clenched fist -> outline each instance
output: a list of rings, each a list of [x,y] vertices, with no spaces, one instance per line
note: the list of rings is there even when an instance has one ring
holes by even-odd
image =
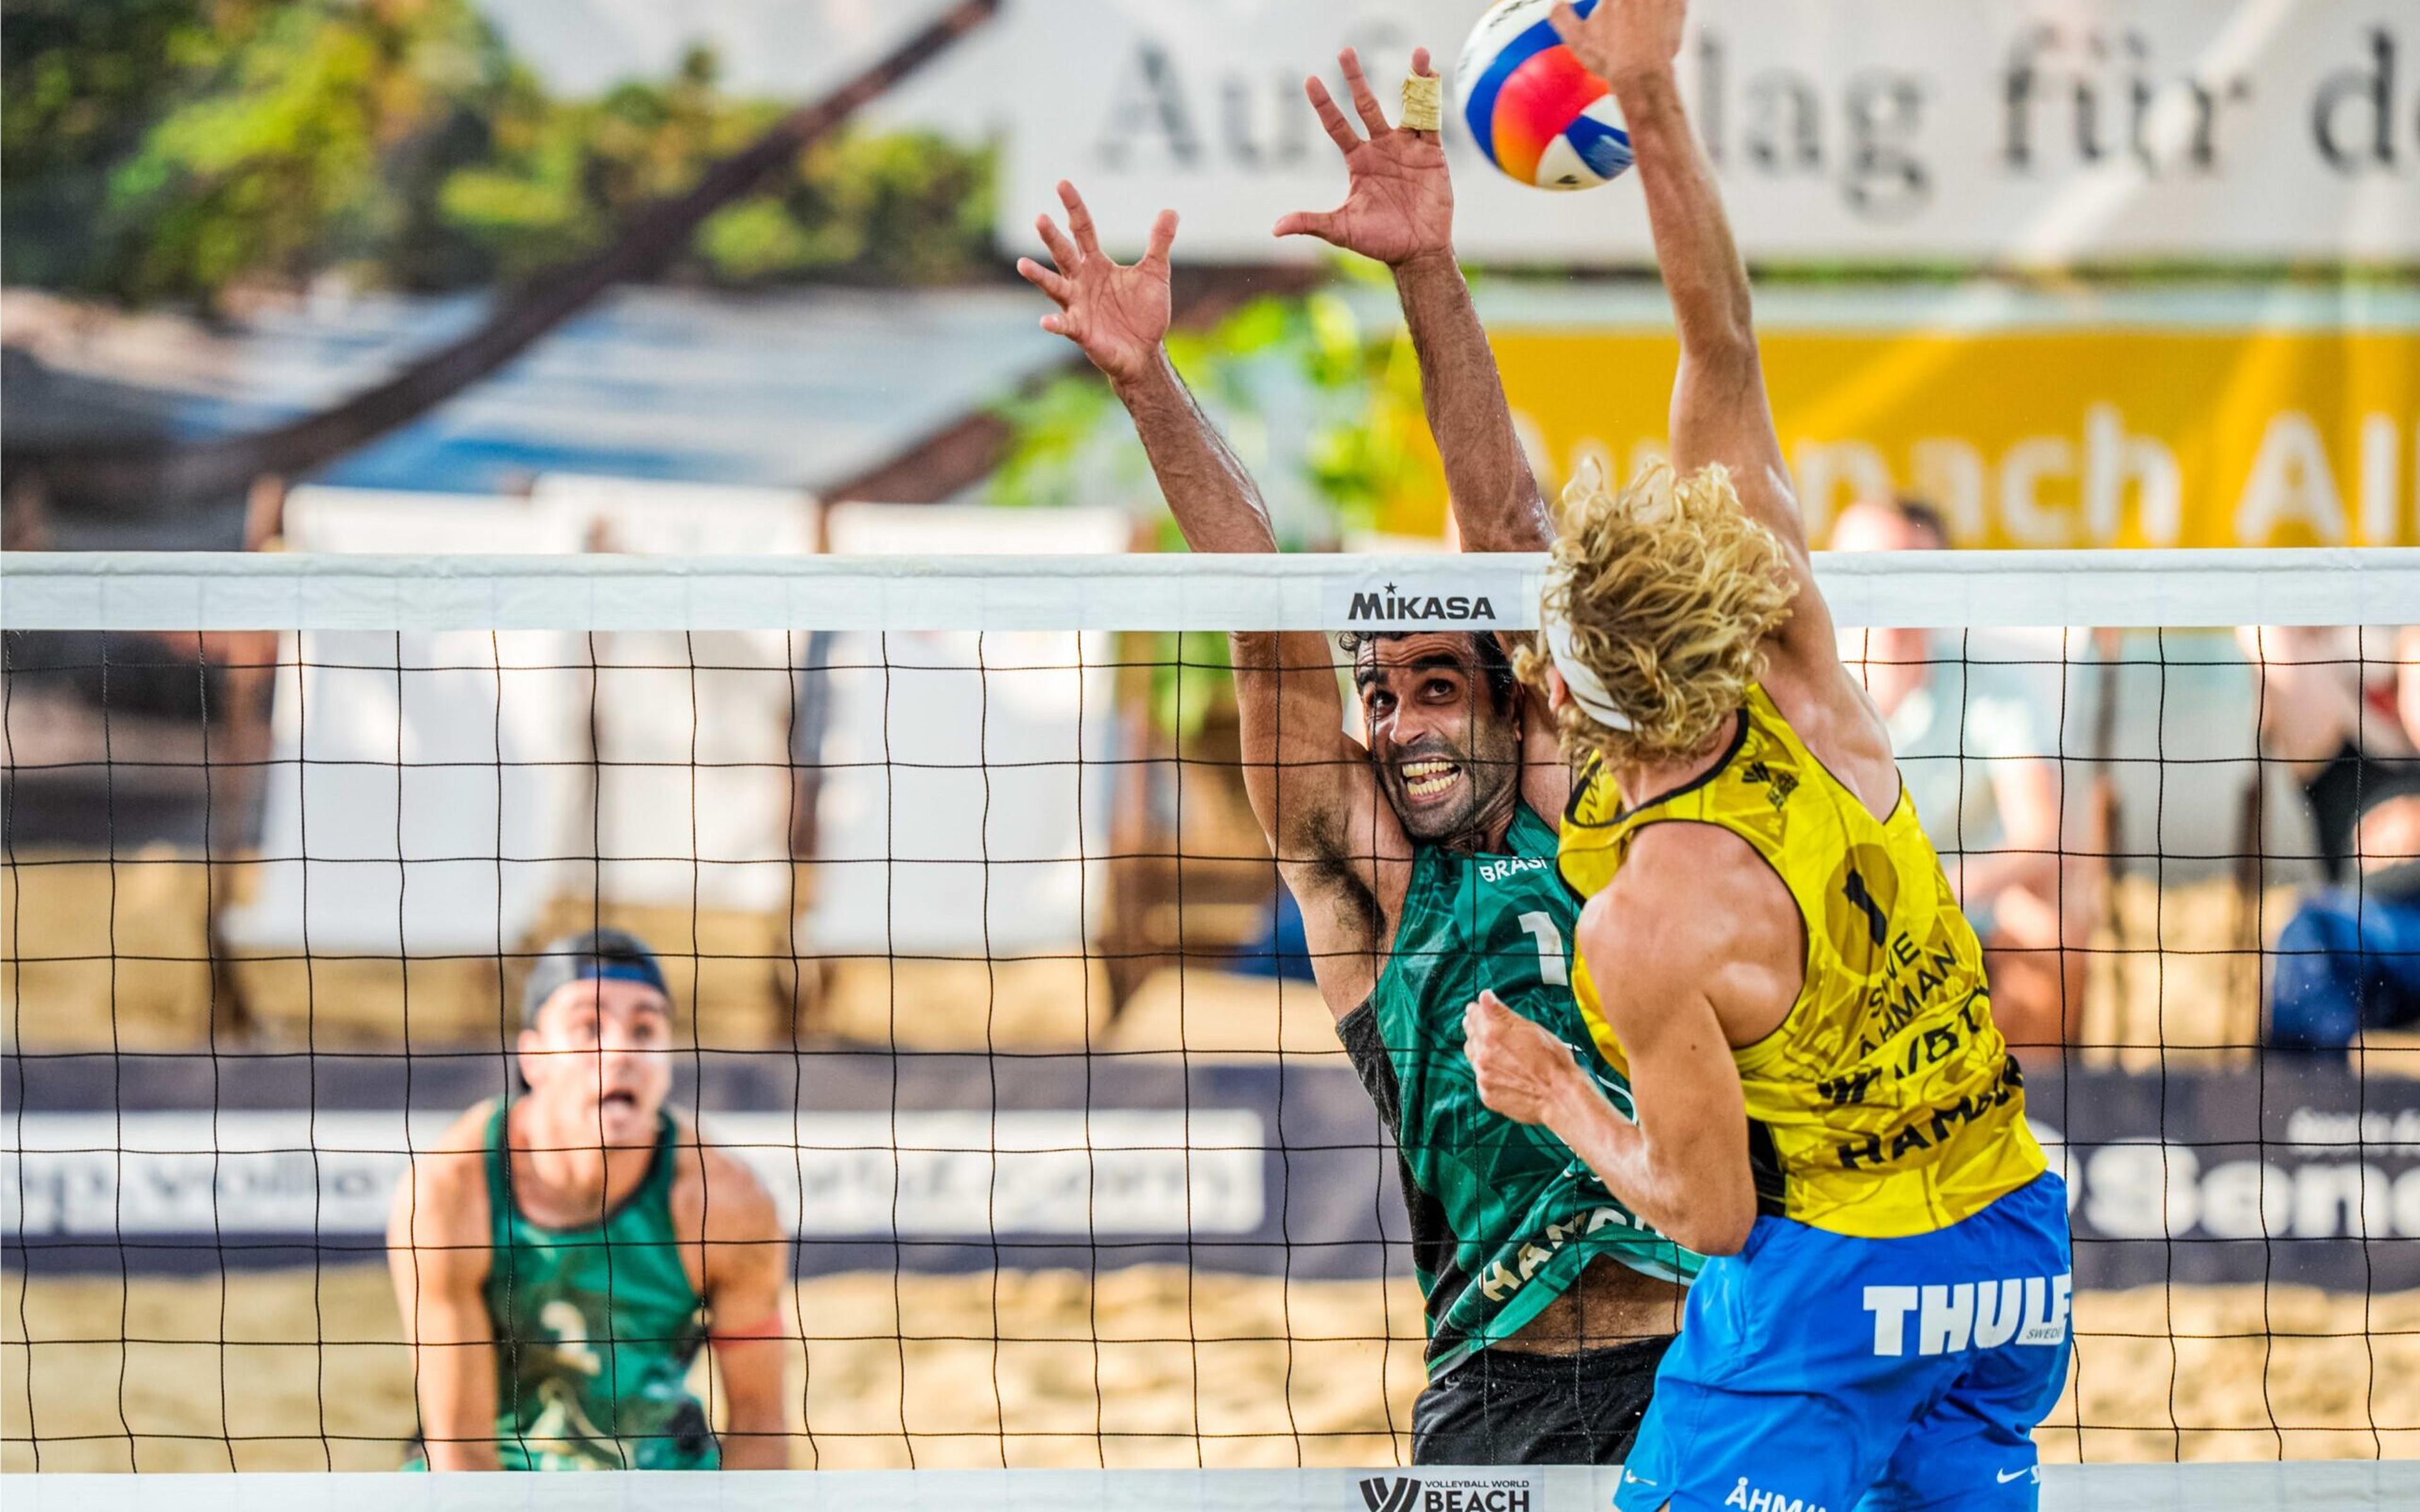
[[[1570,1048],[1534,1022],[1512,1011],[1491,992],[1484,992],[1466,1009],[1465,1018],[1466,1054],[1476,1074],[1478,1088],[1486,1107],[1523,1124],[1546,1125],[1557,1106],[1584,1078]]]

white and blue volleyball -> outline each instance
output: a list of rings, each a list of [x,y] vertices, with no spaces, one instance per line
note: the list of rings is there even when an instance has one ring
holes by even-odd
[[[1632,165],[1634,152],[1617,103],[1606,83],[1588,70],[1561,41],[1548,20],[1555,0],[1500,0],[1478,22],[1460,56],[1454,78],[1457,111],[1483,155],[1508,177],[1541,189],[1567,191],[1593,188],[1616,178]],[[1577,0],[1575,9],[1586,16],[1599,0]]]

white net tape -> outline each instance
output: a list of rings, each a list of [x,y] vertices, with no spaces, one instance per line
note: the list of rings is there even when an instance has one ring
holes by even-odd
[[[1181,630],[1392,628],[1417,625],[1533,628],[1544,558],[1531,555],[987,557],[516,557],[59,552],[9,557],[0,629],[443,629]],[[2412,617],[2420,600],[2420,548],[2031,551],[1818,557],[1818,574],[1837,622],[1846,627],[2211,626],[2390,623]],[[1436,617],[1429,600],[1487,603],[1485,616]]]

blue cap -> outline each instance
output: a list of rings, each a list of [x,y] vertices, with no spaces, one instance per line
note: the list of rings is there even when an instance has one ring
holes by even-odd
[[[668,985],[652,949],[634,935],[621,930],[599,929],[565,936],[547,946],[535,963],[524,990],[524,1026],[533,1026],[542,1005],[561,987],[582,980],[622,980],[645,984],[671,998]]]

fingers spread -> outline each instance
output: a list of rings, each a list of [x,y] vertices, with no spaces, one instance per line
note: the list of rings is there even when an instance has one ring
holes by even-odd
[[[1322,80],[1313,76],[1306,80],[1306,93],[1326,131],[1340,149],[1349,154],[1360,145],[1360,139],[1347,121]]]
[[[1179,223],[1178,213],[1172,209],[1162,209],[1156,218],[1151,228],[1144,261],[1163,265],[1167,262]]]
[[[1070,301],[1074,292],[1072,284],[1063,276],[1045,268],[1031,258],[1021,256],[1016,266],[1018,273],[1063,305]]]
[[[1280,237],[1307,235],[1332,242],[1336,240],[1335,225],[1336,216],[1331,212],[1292,212],[1281,218],[1273,228],[1273,235]]]
[[[1036,229],[1058,268],[1063,273],[1073,273],[1081,257],[1076,247],[1059,228],[1050,216],[1044,214],[1036,218]]]
[[[1340,62],[1356,108],[1366,129],[1373,137],[1386,133],[1390,128],[1383,110],[1369,85],[1357,53],[1349,47],[1340,54]]]
[[[1078,248],[1086,255],[1099,255],[1100,249],[1094,225],[1086,205],[1071,182],[1063,180],[1058,187]]]

